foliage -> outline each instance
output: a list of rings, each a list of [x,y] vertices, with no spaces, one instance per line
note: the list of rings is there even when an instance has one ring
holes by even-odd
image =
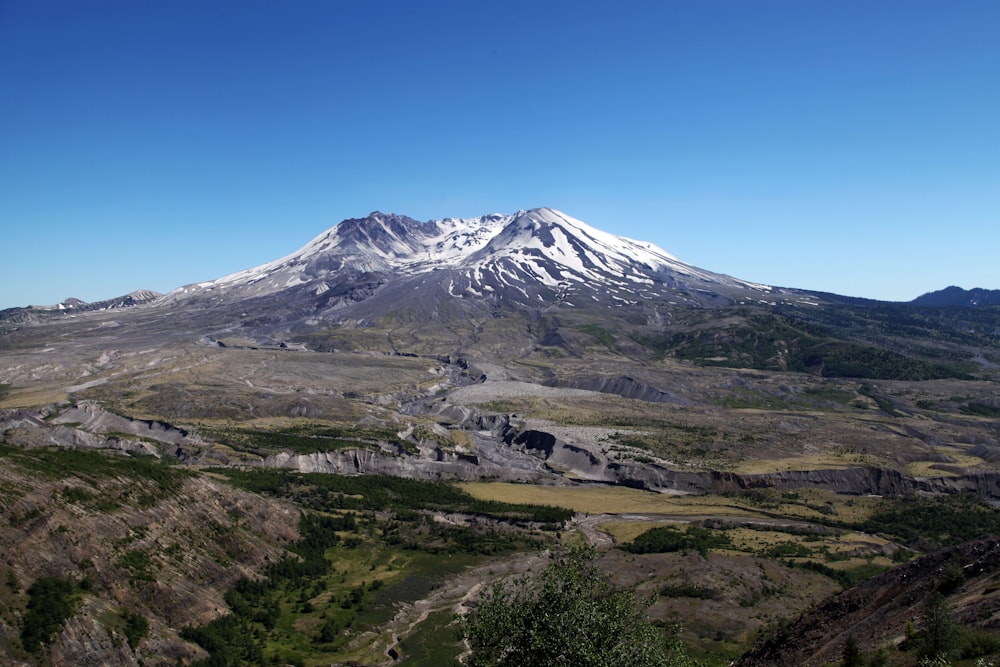
[[[180,633],[181,638],[197,643],[210,654],[210,658],[191,664],[198,667],[236,667],[247,664],[264,664],[263,645],[250,630],[242,619],[232,614],[221,617],[202,627],[184,627]]]
[[[855,397],[854,392],[836,388],[824,386],[805,389],[803,393],[809,397],[818,400],[827,401],[844,405],[848,405]]]
[[[736,308],[728,311],[729,317],[718,316],[716,325],[708,324],[657,336],[632,336],[635,340],[660,356],[669,355],[706,365],[815,373],[827,377],[920,380],[952,377],[965,378],[974,367],[957,353],[951,358],[941,351],[941,342],[997,346],[988,336],[988,322],[979,323],[982,333],[971,335],[946,317],[930,318],[912,308],[871,309],[857,306],[837,305],[808,311],[787,307],[775,311],[753,308]],[[912,343],[907,347],[893,350],[902,326]],[[934,345],[921,347],[916,341],[932,341]]]
[[[142,549],[131,549],[124,552],[119,558],[117,563],[119,567],[129,571],[130,575],[130,583],[134,586],[138,586],[145,582],[155,581],[155,565],[148,552]]]
[[[929,599],[921,617],[918,650],[918,657],[921,661],[928,660],[948,660],[958,647],[959,635],[959,629],[954,620],[952,610],[946,599],[940,593],[935,593]]]
[[[436,521],[429,515],[417,513],[398,513],[395,518],[387,520],[383,526],[382,535],[387,545],[413,551],[418,550],[436,554],[445,553],[458,553],[488,555],[541,546],[536,539],[527,537],[523,531],[505,530],[483,527],[451,525]]]
[[[676,638],[648,621],[644,612],[649,602],[640,602],[632,591],[615,589],[606,581],[594,562],[597,553],[591,548],[582,547],[554,555],[537,578],[523,576],[511,583],[497,581],[462,625],[472,653],[467,664],[473,667],[561,667],[568,664],[577,667],[629,665],[633,667],[693,665]]]
[[[868,383],[863,383],[859,388],[859,393],[872,399],[882,411],[891,416],[899,416],[899,414],[895,409],[894,403],[890,400],[876,393],[873,387]]]
[[[873,653],[869,655],[867,662],[867,667],[896,667],[896,663],[888,647],[883,645],[876,649]]]
[[[996,632],[985,629],[965,627],[961,630],[959,657],[965,660],[1000,654],[1000,636]]]
[[[983,403],[975,402],[969,402],[961,411],[967,414],[991,418],[1000,418],[1000,407]]]
[[[850,636],[845,643],[842,653],[842,659],[841,663],[842,667],[864,667],[864,663],[858,643],[854,636]]]
[[[598,343],[610,349],[614,347],[615,341],[615,337],[614,333],[597,324],[589,324],[585,325],[581,325],[577,327],[580,331],[589,335]]]
[[[215,470],[236,485],[263,494],[274,495],[304,508],[299,524],[300,540],[287,548],[293,553],[266,568],[261,579],[240,578],[224,596],[231,613],[203,626],[186,628],[182,636],[203,646],[211,657],[197,665],[332,663],[355,652],[347,647],[359,631],[388,621],[396,603],[433,589],[443,574],[471,563],[470,554],[488,554],[539,547],[549,539],[546,533],[507,526],[506,521],[541,521],[544,527],[558,526],[572,513],[558,508],[477,501],[456,486],[442,483],[374,476],[345,477],[325,474],[301,474],[277,470],[241,471]],[[420,646],[423,655],[456,655],[459,650],[442,626],[432,646]],[[464,526],[434,520],[430,510],[480,514]]]
[[[269,630],[273,630],[280,615],[279,589],[300,587],[329,572],[330,564],[325,555],[326,550],[340,541],[337,531],[352,530],[356,526],[353,517],[333,517],[307,513],[300,518],[299,528],[301,539],[289,548],[295,555],[284,558],[268,568],[266,579],[259,581],[242,578],[227,592],[225,599],[232,612],[203,626],[182,628],[181,637],[198,644],[210,654],[210,658],[195,664],[207,667],[253,664],[264,664],[265,641],[260,633],[255,631],[257,623]]]
[[[721,592],[710,588],[687,584],[669,585],[660,590],[660,595],[664,597],[675,598],[686,598],[715,600],[721,598]]]
[[[148,634],[149,628],[148,620],[142,615],[136,612],[127,609],[122,615],[125,624],[124,629],[124,633],[131,648],[135,649],[143,638]]]
[[[1000,533],[1000,511],[989,506],[983,499],[973,494],[958,494],[958,495],[927,498],[912,496],[884,500],[867,521],[860,526],[863,531],[894,536],[905,543],[931,542],[944,547]]]
[[[732,544],[727,534],[696,526],[690,526],[684,531],[671,526],[656,526],[637,536],[631,543],[622,547],[627,551],[638,554],[651,553],[661,553],[692,550],[697,551],[704,556],[711,549],[727,548]]]
[[[453,614],[446,611],[431,613],[423,624],[424,628],[420,633],[410,635],[400,640],[400,647],[405,658],[404,664],[408,667],[462,667],[462,663],[458,661],[455,649],[455,631],[452,622],[454,618]]]
[[[288,451],[298,454],[305,454],[355,448],[365,448],[384,441],[402,446],[393,430],[347,429],[318,424],[299,424],[278,429],[228,428],[202,429],[203,435],[237,449],[263,453],[271,451]]]
[[[283,471],[249,471],[219,470],[235,484],[250,491],[294,499],[306,506],[328,511],[349,510],[436,510],[493,516],[498,518],[560,525],[572,517],[572,510],[545,505],[517,504],[477,499],[454,485],[441,482],[375,475],[346,476],[317,473],[302,474]]]
[[[43,644],[47,643],[53,634],[58,631],[73,614],[77,605],[79,586],[71,580],[58,577],[39,577],[28,590],[29,598],[26,611],[22,619],[21,644],[24,649],[33,653],[38,652]]]
[[[765,555],[772,559],[789,558],[809,558],[812,554],[812,550],[800,543],[788,541],[772,545],[766,549]]]
[[[137,457],[105,454],[99,451],[61,448],[33,448],[29,449],[0,445],[0,457],[21,468],[36,473],[46,479],[65,479],[73,477],[85,480],[126,479],[153,487],[158,494],[163,495],[177,492],[185,480],[195,473],[171,466],[149,457]],[[75,493],[67,489],[64,493]]]
[[[869,579],[888,569],[876,564],[865,564],[851,569],[834,568],[816,561],[807,560],[805,561],[787,561],[785,564],[791,567],[797,567],[821,574],[837,582],[845,590],[851,587]]]

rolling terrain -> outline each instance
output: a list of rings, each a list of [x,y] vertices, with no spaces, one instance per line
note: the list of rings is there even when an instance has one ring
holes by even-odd
[[[612,236],[550,208],[427,223],[381,212],[342,222],[286,258],[204,283],[93,308],[17,309],[0,312],[0,428],[5,466],[0,534],[10,553],[0,572],[9,579],[0,650],[11,664],[79,664],[84,652],[111,664],[171,664],[203,658],[224,632],[253,635],[254,643],[227,650],[305,664],[456,664],[454,617],[491,578],[530,567],[532,550],[578,539],[598,543],[609,578],[657,599],[650,612],[663,623],[690,618],[681,636],[707,664],[726,664],[768,633],[837,592],[924,554],[934,553],[991,534],[1000,497],[1000,311],[983,290],[969,306],[960,294],[893,304],[761,285],[691,266],[650,244]],[[30,585],[45,577],[73,582],[71,614],[37,645],[19,635],[30,612]],[[995,571],[985,570],[949,593],[958,619],[987,633],[999,629]],[[878,615],[880,628],[859,639],[870,653],[890,643],[900,664],[909,664],[904,617],[925,600],[915,598],[910,608]],[[836,662],[849,630],[818,637],[803,620],[801,640],[781,665]],[[310,516],[335,523],[338,538],[310,556],[303,546],[315,529]],[[272,565],[291,554],[318,565],[312,575],[292,578]],[[925,512],[951,516],[971,529],[951,533],[921,522]],[[174,588],[215,572],[203,595],[186,598]],[[397,482],[371,480],[372,488],[329,486],[358,477],[418,484],[380,495]],[[436,558],[458,578],[443,590],[432,574]],[[134,612],[147,620],[141,638],[124,634]],[[236,558],[204,526],[214,526],[247,558]],[[743,664],[769,664],[773,650],[764,644]],[[240,578],[270,583],[262,589],[239,583],[244,607],[230,591]],[[179,603],[200,611],[182,620],[169,610]],[[937,574],[913,566],[926,591]],[[447,502],[417,501],[428,488]],[[542,518],[538,505],[564,512]]]

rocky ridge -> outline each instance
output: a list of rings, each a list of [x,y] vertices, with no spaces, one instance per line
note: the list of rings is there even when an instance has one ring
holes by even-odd
[[[1000,539],[990,539],[948,548],[892,569],[838,595],[783,627],[776,635],[761,643],[734,663],[733,667],[806,667],[830,664],[839,661],[848,638],[854,638],[862,651],[872,651],[886,645],[894,645],[906,640],[908,625],[920,617],[930,597],[936,593],[944,593],[952,604],[956,622],[1000,630],[1000,588],[996,584],[1000,571]]]
[[[202,650],[178,637],[179,628],[208,622],[227,608],[222,596],[240,576],[253,576],[283,555],[283,546],[296,539],[297,509],[173,468],[151,478],[122,458],[122,466],[111,465],[96,454],[76,462],[99,467],[74,470],[61,467],[60,458],[30,448],[7,457],[0,473],[0,514],[6,526],[0,533],[0,574],[7,583],[0,596],[0,662],[11,665],[42,664],[71,667],[82,665],[171,665],[203,656]],[[23,611],[16,595],[40,576],[90,580],[73,614],[50,642],[42,661],[15,648]],[[141,615],[149,624],[149,633],[132,647],[113,621],[127,610]]]

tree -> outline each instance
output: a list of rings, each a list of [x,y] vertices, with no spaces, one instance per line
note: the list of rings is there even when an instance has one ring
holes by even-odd
[[[863,661],[860,649],[856,637],[850,636],[845,643],[842,654],[842,667],[863,667]]]
[[[78,603],[77,586],[72,580],[55,577],[39,577],[28,590],[29,599],[23,618],[23,626],[21,632],[22,647],[29,652],[38,652],[75,612]]]
[[[869,658],[867,665],[867,667],[895,667],[896,663],[893,659],[889,649],[887,646],[880,646]]]
[[[939,593],[934,593],[927,602],[921,621],[918,656],[923,661],[929,661],[932,665],[936,661],[947,661],[955,650],[958,640],[958,628],[954,620],[951,607],[945,598]]]
[[[617,667],[623,665],[634,667],[682,667],[694,664],[687,656],[675,633],[669,634],[649,621],[644,612],[652,601],[639,601],[632,590],[618,590],[604,580],[595,562],[596,551],[589,547],[579,547],[552,555],[548,564],[537,577],[522,576],[511,582],[497,581],[463,622],[464,632],[472,653],[467,664],[471,667]]]

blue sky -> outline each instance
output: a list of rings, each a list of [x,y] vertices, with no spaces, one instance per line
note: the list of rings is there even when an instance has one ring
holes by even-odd
[[[0,0],[0,306],[54,303],[72,295],[91,302],[142,288],[164,291],[270,261],[294,250],[340,220],[382,209],[423,220],[551,206],[615,234],[651,241],[692,264],[752,281],[902,301],[947,286],[1000,288],[1000,2],[703,0],[644,2],[463,2],[127,0]]]

